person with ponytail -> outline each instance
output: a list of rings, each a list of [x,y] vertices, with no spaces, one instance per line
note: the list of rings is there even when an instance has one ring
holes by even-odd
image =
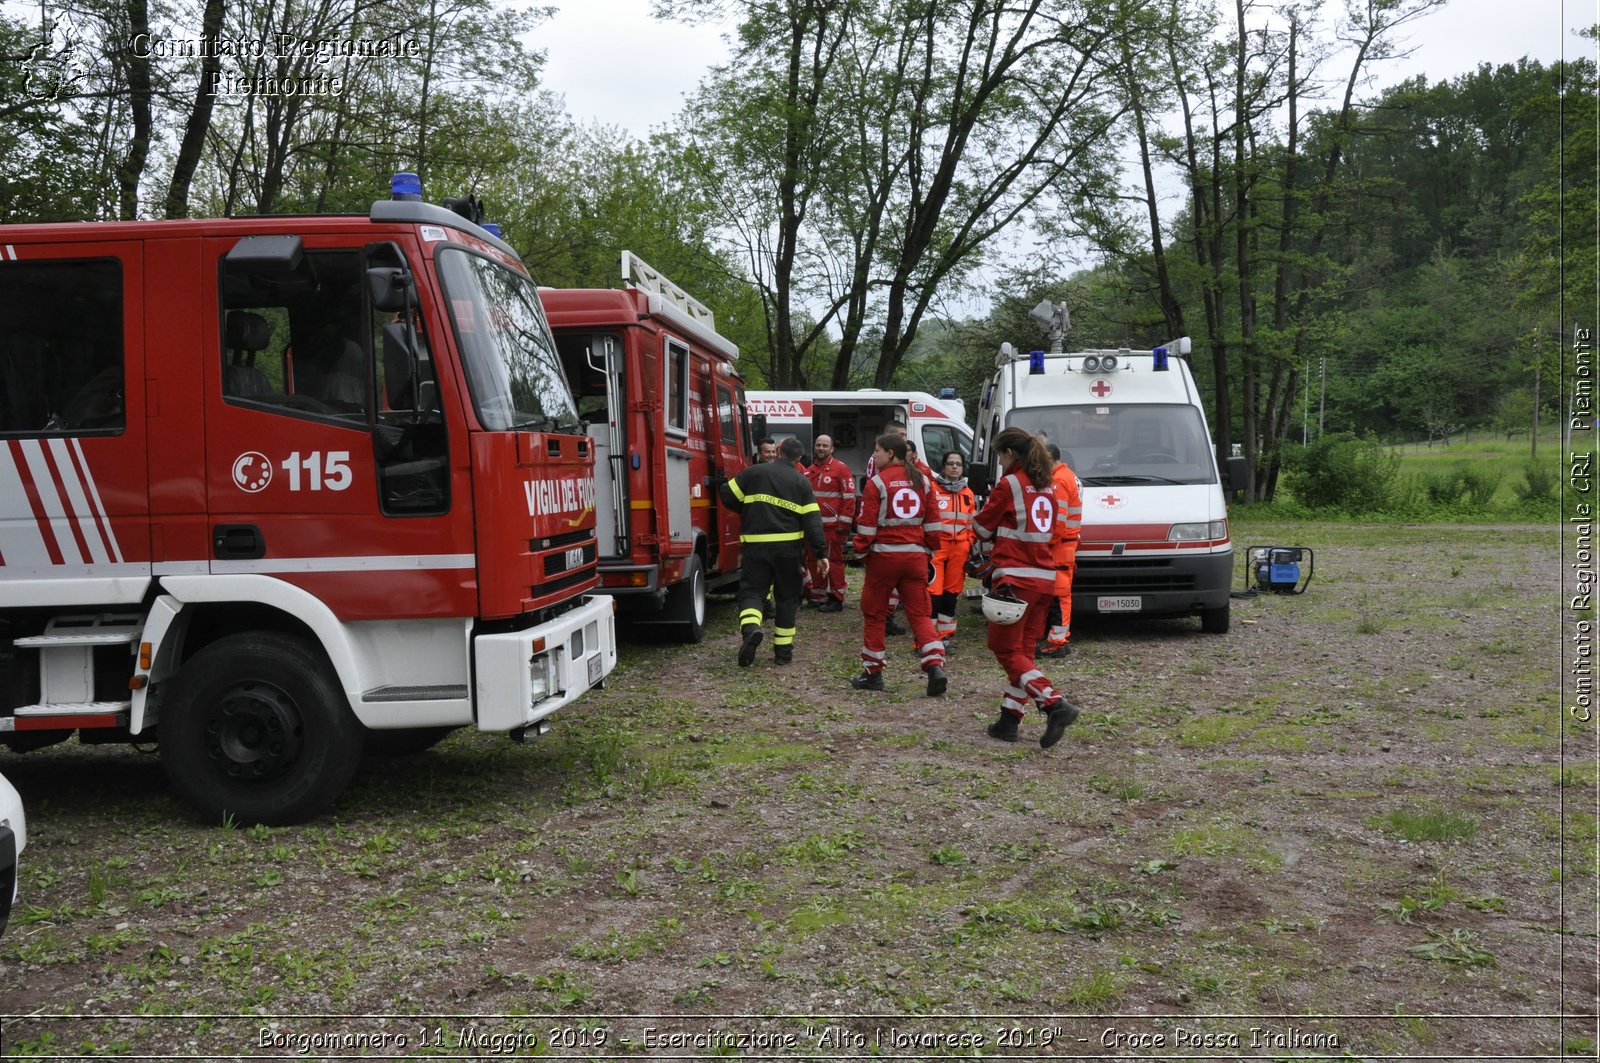
[[[980,550],[986,548],[993,563],[992,593],[1009,595],[1026,603],[1026,612],[1018,623],[989,623],[987,644],[1009,679],[998,718],[986,731],[996,740],[1015,742],[1030,697],[1047,720],[1039,745],[1045,749],[1055,745],[1079,714],[1079,708],[1060,695],[1035,662],[1035,646],[1045,631],[1056,582],[1056,570],[1052,547],[1057,528],[1057,505],[1052,476],[1053,463],[1041,440],[1023,428],[1012,426],[994,438],[991,450],[1001,466],[1001,475],[973,523]]]
[[[963,456],[957,450],[944,454],[938,473],[934,474],[932,497],[939,519],[940,544],[933,557],[933,576],[929,587],[934,607],[936,629],[947,650],[956,631],[956,612],[966,577],[965,568],[974,538],[972,522],[976,512],[975,496],[968,484]]]
[[[874,474],[866,483],[858,513],[854,549],[866,559],[866,574],[860,601],[864,622],[862,657],[864,671],[850,681],[855,689],[883,691],[883,668],[885,663],[886,625],[892,609],[891,594],[897,592],[907,615],[927,678],[926,693],[929,697],[942,695],[947,689],[944,648],[933,622],[928,587],[929,545],[937,545],[939,516],[930,502],[928,484],[921,472],[907,461],[906,438],[887,433],[877,438],[873,456]]]

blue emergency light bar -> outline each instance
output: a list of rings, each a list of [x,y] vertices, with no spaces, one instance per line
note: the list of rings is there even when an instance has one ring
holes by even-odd
[[[1169,371],[1168,360],[1168,349],[1164,346],[1153,348],[1153,371],[1158,372],[1164,372]]]
[[[498,238],[502,235],[500,227],[497,223],[489,222],[484,222],[481,227],[492,235]]]
[[[1039,350],[1030,351],[1029,360],[1029,375],[1043,375],[1045,372],[1045,359],[1044,352]]]

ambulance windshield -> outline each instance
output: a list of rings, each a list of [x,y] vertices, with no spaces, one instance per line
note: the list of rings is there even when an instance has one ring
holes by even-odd
[[[1195,407],[1177,404],[1117,404],[1016,408],[1007,422],[1040,434],[1057,445],[1082,482],[1092,486],[1139,484],[1204,484],[1217,482],[1214,459],[1201,416]]]
[[[470,390],[480,423],[488,430],[577,431],[580,427],[577,410],[532,280],[490,258],[453,247],[440,249],[437,260]]]

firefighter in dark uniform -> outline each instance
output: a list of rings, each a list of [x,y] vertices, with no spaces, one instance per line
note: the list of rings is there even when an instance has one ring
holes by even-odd
[[[750,465],[719,489],[723,503],[741,515],[741,582],[738,596],[742,641],[737,660],[742,668],[752,665],[762,637],[763,605],[771,592],[776,606],[773,634],[775,663],[783,666],[792,662],[795,627],[802,589],[803,546],[808,540],[819,561],[820,574],[826,579],[828,546],[818,504],[811,483],[794,467],[804,450],[797,438],[783,439],[776,461]]]

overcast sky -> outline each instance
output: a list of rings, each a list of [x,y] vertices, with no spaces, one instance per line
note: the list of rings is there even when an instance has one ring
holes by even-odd
[[[560,8],[532,42],[547,52],[545,87],[565,95],[569,113],[576,119],[621,127],[639,136],[671,121],[708,66],[726,59],[728,50],[721,38],[727,27],[715,25],[689,26],[650,18],[651,0],[556,0]],[[1416,54],[1401,63],[1390,63],[1375,72],[1383,85],[1424,73],[1434,82],[1474,70],[1480,62],[1504,63],[1526,56],[1545,62],[1594,54],[1594,43],[1575,38],[1567,31],[1600,22],[1600,0],[1455,0],[1413,25],[1409,37]]]

